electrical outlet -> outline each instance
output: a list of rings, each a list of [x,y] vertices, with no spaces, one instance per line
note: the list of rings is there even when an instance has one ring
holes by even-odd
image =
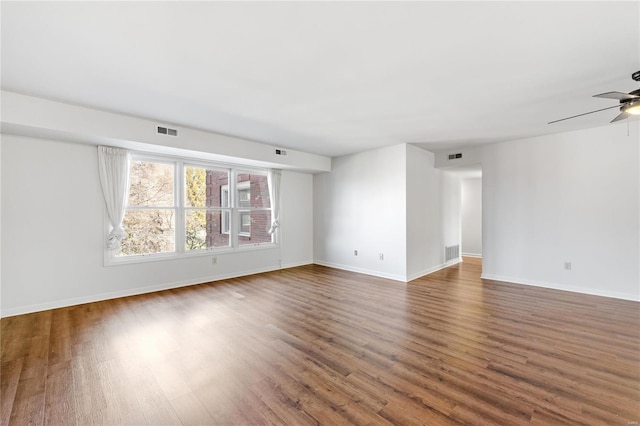
[[[354,256],[358,256],[358,250],[354,250]]]
[[[217,256],[213,256],[212,259],[212,264],[215,265],[217,264]]]
[[[564,269],[569,271],[572,270],[572,263],[570,262],[564,262]]]
[[[385,254],[381,253],[379,255],[379,260],[382,261],[384,260],[384,255]]]

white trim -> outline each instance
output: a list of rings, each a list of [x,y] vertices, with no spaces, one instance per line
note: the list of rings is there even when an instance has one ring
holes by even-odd
[[[378,277],[385,278],[406,283],[406,277],[401,275],[383,273],[378,271],[354,267],[315,259],[313,263],[323,266],[359,273]]]
[[[525,285],[552,289],[557,290],[590,295],[613,298],[640,302],[640,294],[634,294],[606,291],[597,289],[573,286],[570,287],[566,285],[556,283],[552,283],[534,280],[529,280],[518,278],[487,274],[482,273],[481,279],[491,280],[504,282],[519,285]]]
[[[24,306],[2,310],[2,318],[47,310],[103,301],[113,299],[138,295],[173,289],[223,280],[279,270],[285,268],[275,265],[271,267],[260,268],[233,273],[215,275],[194,279],[154,285],[92,295]]]
[[[180,161],[176,161],[174,172],[174,198],[175,210],[174,225],[175,233],[174,250],[178,253],[184,253],[186,249],[186,216],[187,214],[185,210],[186,204],[186,194],[184,188],[186,184],[186,179],[184,163]],[[183,244],[180,249],[179,244]]]
[[[292,268],[309,265],[313,264],[315,262],[312,260],[307,260],[303,261],[294,262],[286,263],[282,263],[281,265],[281,269],[285,269]]]
[[[462,255],[462,256],[467,257],[478,258],[482,258],[482,254],[471,253],[467,253],[463,252]]]
[[[280,248],[278,244],[271,242],[247,244],[235,248],[227,246],[219,247],[215,247],[207,249],[191,250],[180,253],[171,252],[163,253],[157,253],[145,255],[139,255],[125,256],[114,258],[105,258],[105,267],[149,262],[177,260],[193,257],[198,257],[225,254],[237,253],[241,252],[271,249],[275,249]]]
[[[419,278],[433,273],[451,266],[461,263],[463,261],[461,257],[451,260],[450,261],[421,271],[415,274],[409,275],[407,278],[407,282],[409,282]]]
[[[462,257],[455,259],[448,262],[416,273],[409,276],[404,276],[393,274],[384,273],[377,271],[329,262],[315,259],[313,263],[320,265],[343,270],[389,279],[406,283],[421,277],[462,262]]]
[[[251,215],[252,211],[250,210],[242,210],[238,209],[238,214],[237,212],[238,220],[238,236],[249,237],[251,237]],[[244,232],[242,231],[243,223],[243,219],[248,216],[249,220],[249,232]],[[241,246],[240,242],[238,242],[238,246]]]
[[[238,207],[232,208],[234,202],[239,203],[239,200],[235,200],[235,195],[241,191],[250,190],[250,180],[239,182],[234,180],[235,184],[234,201],[232,202],[230,185],[228,184],[220,186],[221,209],[225,209],[221,216],[221,233],[227,235],[231,235],[231,231],[232,225],[230,219],[232,217],[234,209],[238,211],[238,236],[251,236],[251,231],[247,232],[241,232],[242,222],[242,212],[239,210],[246,210],[245,214],[250,212],[251,207]],[[226,203],[222,202],[223,198],[222,194],[226,191]],[[224,211],[228,213],[228,215],[224,215]],[[230,204],[226,206],[223,204]]]

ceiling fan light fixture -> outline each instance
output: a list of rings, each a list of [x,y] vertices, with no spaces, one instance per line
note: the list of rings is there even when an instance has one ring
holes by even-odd
[[[619,101],[619,105],[615,105],[610,107],[600,109],[552,121],[547,124],[551,124],[579,117],[614,108],[619,108],[620,112],[611,122],[611,123],[619,121],[623,119],[629,118],[629,115],[640,116],[640,88],[627,93],[619,92],[615,91],[598,94],[592,96],[598,98],[615,99]],[[632,74],[632,79],[635,81],[640,82],[640,71],[637,71]]]
[[[621,111],[633,115],[640,115],[640,101],[634,101],[624,105],[621,109]]]

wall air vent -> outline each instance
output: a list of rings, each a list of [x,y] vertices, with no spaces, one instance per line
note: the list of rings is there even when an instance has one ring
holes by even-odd
[[[283,149],[280,149],[276,148],[275,151],[275,155],[284,156],[288,155],[287,154],[287,151]]]
[[[173,129],[161,126],[157,126],[157,133],[171,136],[177,136],[178,132],[177,133],[177,129]]]
[[[456,245],[452,246],[446,246],[445,249],[445,262],[448,262],[452,260],[457,259],[460,257],[460,247],[459,245]]]
[[[448,158],[449,160],[458,159],[462,158],[462,153],[457,153],[455,154],[449,154]]]

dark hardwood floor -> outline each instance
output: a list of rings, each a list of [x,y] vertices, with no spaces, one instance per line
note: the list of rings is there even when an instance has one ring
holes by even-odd
[[[637,425],[640,420],[640,303],[481,280],[479,263],[469,258],[463,263],[406,284],[314,265],[151,294],[77,306],[2,319],[1,425],[63,425],[318,424],[472,424],[476,425],[575,424]]]

